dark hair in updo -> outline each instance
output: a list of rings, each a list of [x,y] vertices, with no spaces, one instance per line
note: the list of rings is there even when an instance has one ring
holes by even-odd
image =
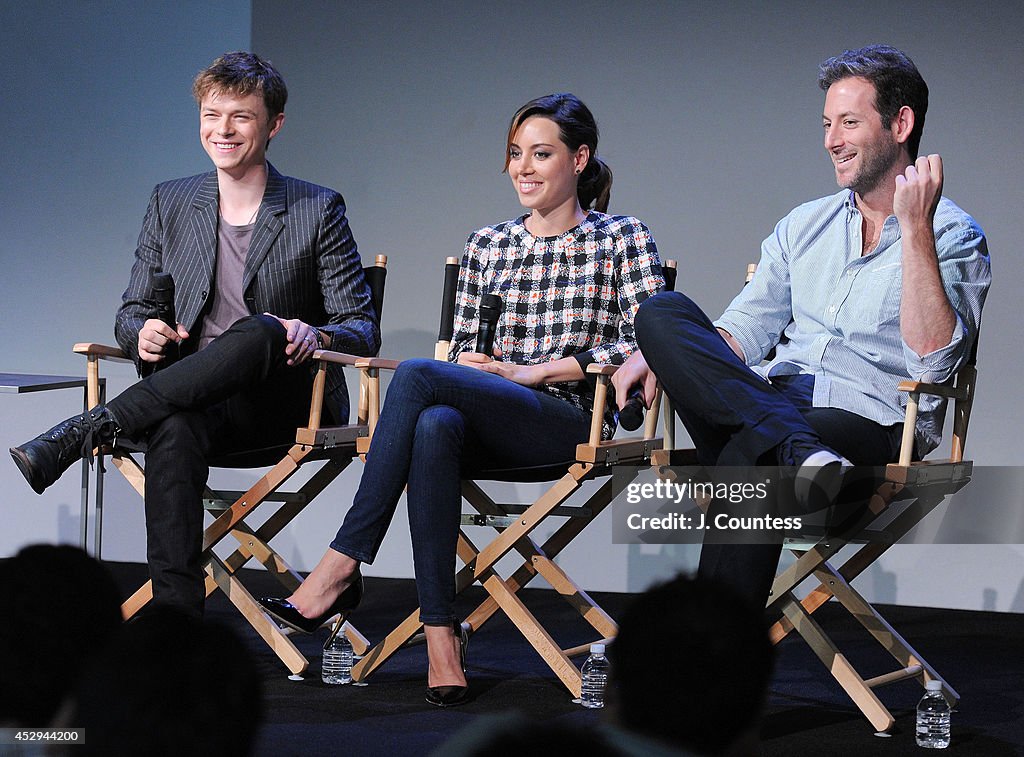
[[[504,171],[508,170],[513,135],[526,119],[533,116],[542,116],[550,119],[558,125],[562,142],[574,153],[584,143],[590,149],[589,161],[577,180],[577,195],[581,208],[607,212],[612,182],[612,174],[609,168],[597,155],[598,129],[592,113],[582,101],[571,93],[557,93],[534,99],[519,108],[512,119],[508,130]]]

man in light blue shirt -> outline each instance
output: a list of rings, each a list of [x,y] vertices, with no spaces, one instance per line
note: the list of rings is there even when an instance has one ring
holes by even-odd
[[[826,94],[823,114],[824,144],[834,166],[840,193],[801,205],[783,219],[764,243],[755,277],[714,324],[683,294],[663,293],[642,304],[635,328],[640,346],[612,380],[623,403],[630,387],[640,383],[649,402],[656,374],[695,443],[702,464],[798,466],[798,477],[836,491],[844,458],[856,465],[883,465],[898,457],[905,400],[895,389],[902,379],[945,382],[965,360],[976,337],[991,274],[984,233],[972,218],[942,195],[943,176],[939,155],[917,156],[928,100],[928,88],[911,60],[893,47],[874,45],[831,58],[820,65],[819,84]],[[698,573],[727,580],[761,603],[767,595],[781,548],[778,544],[733,546],[705,543]],[[915,433],[919,456],[938,445],[944,405],[923,402]],[[759,365],[774,347],[775,355],[766,365]]]

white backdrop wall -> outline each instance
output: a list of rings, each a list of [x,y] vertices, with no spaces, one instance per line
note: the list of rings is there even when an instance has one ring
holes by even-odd
[[[76,340],[110,340],[113,313],[125,281],[148,192],[157,181],[206,169],[187,86],[193,73],[220,51],[249,46],[277,63],[291,88],[286,124],[269,154],[281,171],[340,189],[365,260],[382,251],[390,256],[383,355],[430,355],[439,293],[439,262],[460,253],[469,230],[518,214],[514,192],[501,172],[504,129],[516,106],[550,91],[573,91],[589,103],[602,129],[600,152],[615,172],[612,211],[638,215],[651,226],[663,256],[680,260],[679,286],[715,315],[729,302],[742,270],[779,218],[797,203],[835,191],[832,171],[821,145],[816,64],[843,49],[883,40],[902,48],[917,62],[932,91],[922,150],[944,156],[947,195],[977,217],[989,236],[996,282],[986,307],[980,385],[969,448],[970,456],[988,465],[1019,466],[1022,457],[1015,442],[1024,414],[1016,387],[1024,359],[1011,346],[1017,314],[1013,283],[1024,271],[1015,245],[1024,236],[1015,158],[1024,147],[1019,77],[1024,55],[1016,35],[1024,20],[1024,6],[1008,0],[972,9],[969,19],[954,2],[908,2],[895,17],[891,4],[870,0],[852,8],[823,3],[569,2],[467,3],[253,1],[220,4],[159,3],[126,10],[110,3],[4,11],[4,59],[12,86],[3,108],[10,110],[2,209],[3,371],[82,373],[83,367],[67,348]],[[909,604],[1024,611],[1024,546],[898,546],[860,582],[873,599]],[[611,545],[610,518],[596,522],[562,562],[591,589],[634,591],[697,561],[695,547]],[[32,541],[77,539],[77,476],[69,475],[40,498],[29,492],[11,464],[0,464],[6,526],[0,534],[0,556]],[[355,465],[278,540],[299,568],[312,568],[344,513],[359,476]],[[111,475],[104,528],[105,558],[144,560],[142,508],[127,487]],[[68,393],[3,398],[3,443],[18,443],[75,410],[80,398]],[[371,575],[411,576],[407,523],[401,509]],[[1020,492],[993,498],[980,490],[967,505],[998,517],[1019,516]],[[113,392],[134,379],[128,369],[110,373]]]

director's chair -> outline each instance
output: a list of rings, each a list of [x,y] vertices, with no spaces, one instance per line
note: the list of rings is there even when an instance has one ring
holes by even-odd
[[[235,468],[270,468],[247,491],[205,490],[204,507],[214,515],[204,532],[203,547],[207,596],[220,589],[295,676],[305,671],[309,663],[284,632],[267,618],[257,602],[237,578],[237,571],[255,556],[290,594],[300,585],[302,578],[268,542],[279,533],[357,457],[356,441],[369,435],[368,419],[371,393],[362,372],[356,423],[337,426],[321,426],[327,364],[354,366],[362,357],[321,349],[312,356],[317,365],[307,426],[297,429],[294,443],[241,452],[209,460],[210,467]],[[97,450],[101,472],[105,455],[141,497],[145,495],[145,469],[134,455],[145,452],[145,446],[118,439],[115,446]],[[87,385],[90,408],[100,402],[99,361],[131,362],[119,348],[92,343],[78,343],[72,349],[87,358]],[[379,321],[382,313],[387,257],[378,254],[373,265],[363,269],[370,289],[372,304]],[[149,580],[122,604],[123,618],[130,619],[152,600],[152,584]],[[321,460],[324,464],[294,491],[280,489],[304,464]],[[264,502],[280,503],[276,510],[258,527],[250,527],[244,520]],[[365,652],[370,644],[350,623],[344,628],[357,654]],[[223,560],[212,549],[229,534],[239,546]],[[102,520],[102,479],[99,475],[96,494],[97,557]]]
[[[566,504],[586,483],[610,476],[613,465],[649,466],[652,452],[662,445],[655,437],[658,417],[656,400],[646,418],[643,437],[604,441],[600,440],[609,379],[617,367],[591,364],[586,372],[596,380],[591,430],[588,441],[578,446],[575,459],[547,467],[478,470],[461,484],[463,497],[476,513],[463,515],[456,553],[464,565],[456,574],[456,593],[460,593],[474,583],[480,583],[489,596],[463,621],[463,629],[474,634],[499,610],[504,613],[574,696],[581,696],[581,672],[569,659],[590,649],[588,644],[563,649],[522,601],[518,592],[540,574],[597,633],[601,641],[615,636],[618,625],[554,560],[612,501],[612,480],[608,480],[577,504]],[[401,648],[423,640],[418,608],[353,666],[353,680],[363,681]],[[458,258],[447,258],[440,333],[434,358],[446,361],[452,336],[459,263]],[[530,483],[553,482],[545,492],[530,503],[505,504],[496,502],[482,487],[480,481]],[[397,362],[371,358],[357,363],[368,373],[371,384],[379,378],[378,370],[397,368]],[[555,517],[566,519],[542,545],[530,536],[537,527]],[[465,527],[490,527],[498,534],[481,549],[466,533]],[[512,551],[524,560],[507,578],[499,574],[495,564]],[[665,261],[664,273],[669,289],[675,284],[675,261]],[[368,450],[368,440],[359,440],[360,450]]]
[[[905,380],[898,387],[909,395],[900,460],[886,467],[885,479],[868,502],[859,521],[845,528],[852,536],[838,539],[822,538],[811,544],[792,544],[788,547],[797,561],[776,577],[767,607],[780,609],[783,617],[769,629],[774,644],[796,629],[877,731],[888,731],[894,723],[894,717],[873,692],[876,687],[913,677],[923,686],[929,680],[941,681],[943,695],[952,707],[959,701],[959,695],[850,583],[947,498],[969,484],[974,464],[963,457],[977,373],[975,342],[969,361],[961,368],[952,387]],[[869,635],[901,665],[897,670],[864,679],[811,615],[832,596],[860,623]],[[913,461],[913,433],[920,394],[939,396],[954,401],[953,434],[949,458]],[[861,544],[855,553],[837,567],[829,561],[848,543]],[[803,600],[798,600],[793,591],[812,575],[819,583]]]
[[[954,707],[960,696],[850,583],[940,504],[970,482],[974,463],[963,458],[977,376],[977,338],[951,386],[904,380],[897,388],[908,395],[901,449],[898,461],[885,467],[884,478],[862,506],[837,527],[817,534],[799,534],[783,543],[797,560],[775,577],[766,607],[782,614],[769,630],[772,643],[778,643],[795,630],[805,641],[877,732],[889,731],[896,720],[873,690],[883,685],[914,678],[923,686],[929,680],[941,681],[943,697]],[[896,660],[900,668],[865,679],[812,615],[832,597],[859,623],[870,637]],[[914,460],[914,433],[921,394],[935,396],[955,402],[950,457],[941,459]],[[696,465],[694,450],[661,449],[653,454],[655,467]],[[801,600],[796,597],[797,588],[814,578],[818,584]],[[849,545],[856,551],[838,566],[834,563],[841,549]],[[755,266],[748,268],[748,282]]]

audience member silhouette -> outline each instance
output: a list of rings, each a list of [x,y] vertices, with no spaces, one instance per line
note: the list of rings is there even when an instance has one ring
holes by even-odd
[[[124,625],[102,654],[85,671],[64,719],[67,725],[86,729],[85,747],[74,747],[69,755],[100,755],[135,752],[153,757],[207,754],[241,757],[252,753],[263,710],[261,677],[253,656],[234,632],[218,623],[203,622],[169,606],[159,606]]]
[[[751,605],[729,586],[706,580],[682,576],[653,587],[637,598],[622,615],[618,636],[609,649],[611,671],[608,696],[610,713],[620,728],[688,752],[734,757],[759,754],[758,733],[773,665],[773,649],[768,636],[762,609]]]
[[[0,670],[3,674],[0,689],[0,725],[44,728],[51,723],[61,703],[77,682],[83,667],[93,655],[99,652],[121,624],[119,591],[113,579],[103,565],[77,547],[40,544],[24,547],[14,557],[0,561],[0,605],[3,609],[3,621],[0,625]]]

